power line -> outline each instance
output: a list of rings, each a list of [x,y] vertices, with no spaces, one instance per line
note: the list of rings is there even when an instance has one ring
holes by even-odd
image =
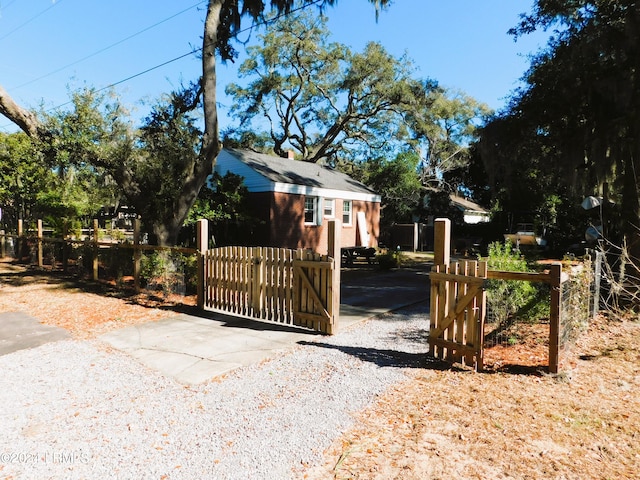
[[[2,5],[1,1],[0,3],[0,18],[2,15],[2,10],[6,9],[14,3],[15,3],[16,0],[12,0],[7,3],[8,4]]]
[[[52,5],[47,8],[20,25],[4,35],[4,36],[0,37],[0,41],[1,41],[30,23],[59,4],[63,0],[56,0]],[[12,2],[8,4],[11,5]]]
[[[97,90],[99,92],[113,87],[162,67],[191,55],[202,51],[204,47],[198,47],[186,53],[140,72],[132,75],[121,80],[110,84]],[[239,31],[234,34],[234,39],[240,34],[261,26],[266,25],[284,17],[320,3],[324,2],[324,0],[316,0],[312,2],[292,10],[289,12],[280,14],[271,19],[256,23]],[[70,102],[66,102],[65,104],[59,105],[62,106]]]
[[[194,54],[202,51],[204,47],[198,47],[184,54],[178,56],[120,80],[112,83],[96,90],[96,92],[104,91],[143,75]],[[275,21],[313,6],[324,2],[326,0],[315,0],[315,1],[308,3],[284,13],[277,15],[270,19],[255,23],[250,26],[240,30],[234,34],[234,38],[241,34],[258,27],[266,25]],[[71,100],[51,108],[47,111],[55,110],[73,102]],[[3,129],[10,125],[0,126]],[[110,48],[106,46],[104,50]],[[199,3],[205,3],[205,0]]]
[[[88,59],[98,55],[133,38],[142,34],[168,21],[173,19],[182,14],[206,2],[206,0],[203,0],[177,13],[158,22],[122,39],[99,50],[80,59],[59,68],[53,71],[12,88],[11,90],[13,91],[32,84],[62,71],[68,68],[83,62]]]

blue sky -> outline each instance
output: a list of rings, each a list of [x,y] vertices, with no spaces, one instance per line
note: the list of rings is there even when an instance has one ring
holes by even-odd
[[[0,0],[0,84],[23,106],[36,108],[42,103],[48,109],[68,102],[68,90],[84,86],[100,88],[120,82],[116,88],[136,117],[144,116],[149,108],[143,102],[152,102],[162,94],[199,76],[200,62],[194,55],[184,55],[200,44],[206,3],[195,0],[171,1],[161,0]],[[416,76],[433,78],[444,86],[462,91],[498,110],[529,65],[526,55],[544,45],[545,34],[538,34],[515,41],[505,32],[517,23],[519,14],[530,11],[533,0],[398,0],[376,20],[373,8],[366,0],[340,0],[337,6],[327,10],[332,38],[359,52],[368,41],[379,41],[394,56],[408,55],[419,69]],[[235,70],[238,63],[219,67],[219,94],[223,93],[225,84],[236,80]],[[225,99],[221,97],[221,127],[226,128]],[[0,130],[14,131],[9,122],[0,117]],[[252,42],[257,37],[247,32],[243,39]]]

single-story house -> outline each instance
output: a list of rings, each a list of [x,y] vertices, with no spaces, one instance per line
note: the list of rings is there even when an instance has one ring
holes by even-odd
[[[464,224],[474,224],[488,222],[491,220],[491,216],[488,210],[474,202],[462,197],[452,194],[450,196],[451,203],[456,207],[463,212]]]
[[[224,149],[218,156],[215,171],[224,176],[228,172],[241,176],[249,193],[254,216],[264,221],[253,235],[250,243],[257,246],[312,249],[322,253],[327,251],[327,222],[333,218],[341,222],[341,247],[356,246],[377,247],[380,227],[380,196],[363,184],[338,171],[323,165],[257,153],[248,150]]]

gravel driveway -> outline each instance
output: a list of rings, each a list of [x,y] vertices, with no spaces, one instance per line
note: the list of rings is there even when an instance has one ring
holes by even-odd
[[[301,478],[305,467],[318,464],[330,442],[353,424],[352,414],[364,408],[393,383],[407,379],[406,370],[426,364],[428,326],[426,302],[354,326],[334,336],[314,339],[275,359],[239,370],[215,381],[187,388],[98,341],[64,340],[0,356],[0,477],[35,479],[53,478],[184,479],[202,478],[225,479],[276,479]]]

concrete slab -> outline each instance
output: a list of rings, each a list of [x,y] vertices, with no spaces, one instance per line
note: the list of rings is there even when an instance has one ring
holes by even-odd
[[[183,314],[156,322],[151,322],[114,331],[98,337],[116,348],[128,353],[145,365],[173,377],[182,384],[197,384],[226,373],[236,368],[257,363],[293,348],[301,340],[309,340],[318,335],[313,332],[286,326],[235,318],[213,313],[203,313],[203,317]]]
[[[10,353],[23,349],[38,347],[43,344],[69,338],[69,333],[64,329],[43,324],[37,319],[21,312],[6,312],[0,314],[0,355],[4,355]]]

